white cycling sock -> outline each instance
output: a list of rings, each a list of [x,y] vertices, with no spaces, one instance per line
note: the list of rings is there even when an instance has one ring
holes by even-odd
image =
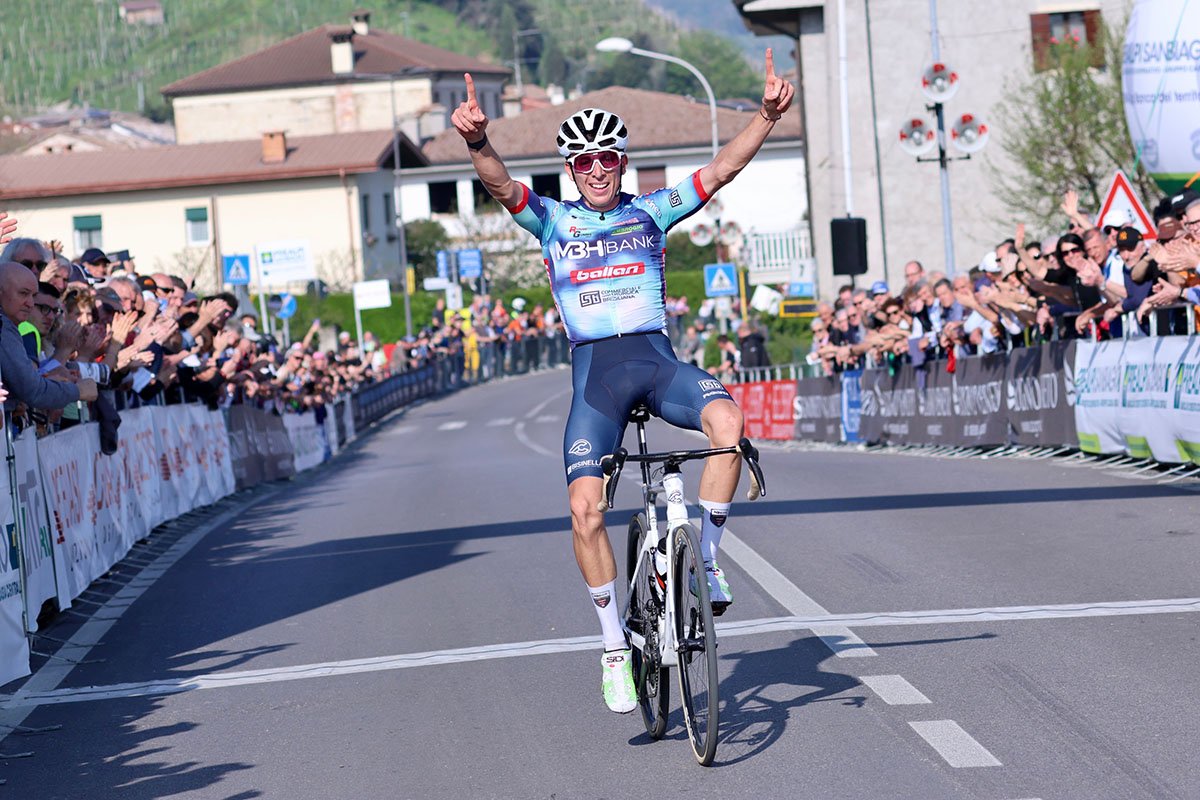
[[[699,498],[699,504],[703,512],[701,531],[701,552],[706,565],[710,565],[714,562],[721,537],[731,504],[730,502],[720,503]]]
[[[628,647],[620,622],[614,580],[600,587],[588,587],[590,596],[601,625],[604,647],[605,651],[624,649]]]

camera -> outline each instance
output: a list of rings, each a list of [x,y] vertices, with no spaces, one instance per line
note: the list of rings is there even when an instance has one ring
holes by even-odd
[[[93,380],[99,387],[107,387],[111,378],[109,367],[104,364],[89,362],[70,362],[68,367],[79,372],[81,378]]]

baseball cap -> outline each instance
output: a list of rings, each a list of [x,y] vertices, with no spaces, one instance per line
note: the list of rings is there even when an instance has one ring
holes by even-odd
[[[999,272],[1000,268],[995,251],[988,251],[981,260],[978,267],[981,271],[990,273]]]
[[[1143,239],[1142,233],[1137,229],[1131,226],[1125,226],[1118,229],[1116,246],[1119,251],[1133,251]]]
[[[140,290],[155,292],[157,291],[157,284],[149,275],[143,275],[136,278],[136,282]]]
[[[97,263],[101,262],[110,263],[110,260],[104,252],[98,248],[87,248],[80,258],[81,262],[88,263]]]
[[[1170,196],[1172,214],[1178,217],[1182,215],[1188,205],[1195,200],[1200,198],[1200,194],[1194,189],[1190,188],[1186,188],[1180,192]]]
[[[872,295],[881,294],[885,294],[889,292],[889,288],[885,281],[877,281],[871,285],[870,291]]]

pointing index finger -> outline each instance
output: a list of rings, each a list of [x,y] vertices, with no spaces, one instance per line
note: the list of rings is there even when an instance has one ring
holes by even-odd
[[[766,67],[766,76],[768,81],[775,77],[773,62],[773,55],[772,48],[767,48],[765,57]]]
[[[477,107],[477,102],[474,83],[470,73],[464,73],[464,78],[466,83],[467,95],[467,101],[469,106]]]

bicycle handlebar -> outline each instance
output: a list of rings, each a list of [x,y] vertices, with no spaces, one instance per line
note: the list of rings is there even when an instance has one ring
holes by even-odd
[[[735,447],[731,447],[646,454],[630,454],[624,447],[619,448],[612,454],[601,458],[601,468],[604,474],[602,496],[597,508],[602,514],[613,507],[616,489],[625,461],[660,463],[677,466],[684,461],[703,459],[713,455],[739,454],[746,463],[750,472],[751,485],[747,493],[748,500],[752,501],[766,495],[765,482],[758,460],[759,454],[748,438],[743,437]]]

